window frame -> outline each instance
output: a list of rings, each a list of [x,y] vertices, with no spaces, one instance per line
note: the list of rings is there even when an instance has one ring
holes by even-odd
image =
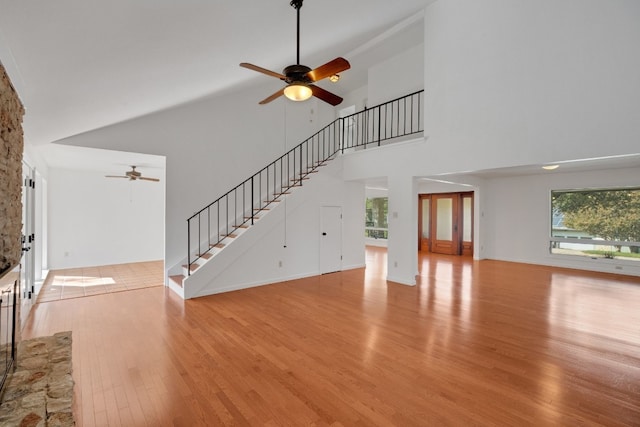
[[[595,260],[609,259],[624,263],[631,263],[631,265],[638,265],[640,258],[634,257],[613,257],[599,256],[595,254],[581,253],[570,254],[566,253],[558,253],[554,252],[555,246],[564,243],[581,244],[599,246],[609,246],[640,247],[640,241],[626,241],[599,239],[591,237],[590,238],[574,237],[562,237],[554,236],[554,193],[571,193],[609,191],[640,191],[640,186],[626,186],[586,188],[554,189],[549,189],[549,206],[548,210],[549,232],[548,238],[549,242],[549,254],[554,257],[560,257],[572,259]]]

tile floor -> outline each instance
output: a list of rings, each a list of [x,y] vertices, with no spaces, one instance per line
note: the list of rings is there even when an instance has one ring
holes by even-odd
[[[144,262],[56,270],[50,271],[38,296],[38,302],[45,302],[103,294],[163,285],[164,275],[163,260]]]

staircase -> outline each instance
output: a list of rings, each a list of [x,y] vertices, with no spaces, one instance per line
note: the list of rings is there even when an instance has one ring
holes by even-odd
[[[187,257],[180,263],[169,270],[169,287],[184,298],[184,290],[192,276],[198,274],[200,269],[239,239],[267,215],[286,197],[302,188],[309,179],[329,162],[347,150],[365,149],[396,141],[423,131],[423,109],[424,91],[419,91],[349,116],[337,119],[193,215],[187,219]]]

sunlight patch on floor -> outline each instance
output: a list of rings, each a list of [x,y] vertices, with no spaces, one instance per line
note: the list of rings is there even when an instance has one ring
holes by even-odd
[[[162,286],[164,282],[163,261],[150,261],[144,262],[69,269],[50,270],[38,298],[38,302],[46,302],[64,299],[96,295],[157,286]]]

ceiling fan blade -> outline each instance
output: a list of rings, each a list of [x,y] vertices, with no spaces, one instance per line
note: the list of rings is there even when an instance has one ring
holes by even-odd
[[[157,178],[141,177],[143,176],[139,177],[136,179],[151,181],[155,182],[159,182],[161,180]]]
[[[112,178],[130,178],[127,176],[119,176],[105,175],[105,177]]]
[[[309,71],[306,75],[312,82],[318,81],[330,76],[341,72],[350,69],[350,64],[345,58],[339,57],[313,70]]]
[[[245,68],[265,74],[283,80],[285,80],[286,77],[283,75],[261,67],[248,63],[240,63],[239,65],[244,68]]]
[[[313,96],[314,96],[334,106],[340,104],[344,99],[340,97],[315,85],[308,85],[312,90]]]
[[[271,95],[258,103],[261,105],[263,105],[268,103],[283,95],[284,93],[284,88],[277,91],[277,92]]]

